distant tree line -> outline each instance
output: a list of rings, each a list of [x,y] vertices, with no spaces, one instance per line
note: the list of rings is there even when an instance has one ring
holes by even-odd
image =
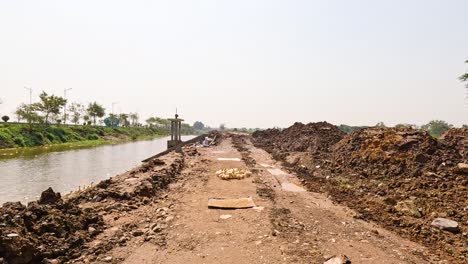
[[[165,128],[160,130],[169,133],[170,129],[170,121],[166,119],[157,117],[151,117],[146,120],[146,125],[140,123],[140,118],[139,114],[135,112],[131,113],[122,113],[118,114],[112,113],[106,113],[106,109],[102,105],[97,102],[92,102],[86,105],[78,102],[73,102],[68,105],[66,98],[46,93],[44,90],[39,96],[39,101],[31,104],[22,104],[17,107],[14,113],[18,122],[25,122],[29,124],[31,129],[35,125],[43,125],[47,126],[53,124],[59,125],[69,123],[75,125],[98,125],[110,127],[144,127]],[[193,127],[188,124],[182,123],[182,134],[190,134],[194,131]],[[0,118],[6,123],[10,120],[9,116],[4,115]]]

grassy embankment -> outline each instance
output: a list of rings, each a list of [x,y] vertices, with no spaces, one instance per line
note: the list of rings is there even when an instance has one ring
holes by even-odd
[[[0,124],[0,148],[3,152],[8,149],[16,148],[35,147],[59,144],[71,148],[74,146],[82,147],[93,146],[110,143],[132,140],[141,140],[154,138],[166,135],[165,129],[157,128],[127,128],[119,127],[115,128],[105,127],[83,126],[59,126],[55,125],[45,126],[33,126],[32,131],[27,124]]]

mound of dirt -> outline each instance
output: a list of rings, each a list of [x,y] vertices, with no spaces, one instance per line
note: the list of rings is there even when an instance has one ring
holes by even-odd
[[[444,133],[440,139],[440,141],[448,146],[448,147],[456,149],[465,163],[468,163],[468,129],[466,128],[453,128]]]
[[[43,192],[39,201],[35,202],[30,202],[26,207],[19,202],[13,203],[5,203],[0,209],[0,255],[5,263],[40,263],[44,258],[67,260],[67,256],[76,257],[80,255],[81,249],[85,242],[89,241],[103,229],[103,219],[92,209],[81,209],[72,203],[64,202],[61,198],[60,193],[56,193],[50,188]]]
[[[258,131],[253,134],[255,140],[255,144],[265,149],[270,152],[275,152],[278,156],[282,157],[286,156],[288,152],[308,152],[315,155],[329,152],[331,146],[332,146],[342,139],[346,134],[335,126],[326,122],[321,122],[305,124],[299,123],[297,122],[290,127],[283,130],[274,129],[270,129],[262,131]]]
[[[404,128],[369,128],[358,131],[347,136],[339,142],[333,148],[333,163],[335,167],[335,172],[341,172],[347,170],[351,170],[361,174],[366,177],[385,177],[401,175],[419,176],[427,172],[439,174],[445,176],[457,163],[461,161],[461,157],[456,149],[446,146],[430,136],[427,132],[419,130]]]
[[[315,155],[313,163],[290,164],[289,159],[305,149],[310,150],[310,141],[319,142],[334,142],[327,137],[318,141],[314,139],[300,140],[301,135],[307,135],[309,130],[303,125],[295,125],[295,129],[290,129],[291,138],[298,138],[297,142],[292,142],[290,147],[281,144],[283,139],[285,145],[290,143],[283,137],[287,132],[276,130],[268,130],[256,135],[256,142],[269,143],[269,145],[259,145],[279,159],[285,161],[304,181],[310,191],[329,193],[335,201],[345,204],[359,212],[358,218],[374,221],[410,239],[425,245],[454,263],[464,263],[468,257],[468,225],[468,208],[466,202],[468,198],[468,177],[463,174],[455,173],[457,164],[466,162],[467,154],[466,129],[451,129],[439,140],[432,138],[427,132],[406,128],[366,128],[347,135],[334,145],[329,144],[329,155]],[[457,222],[461,226],[458,234],[434,228],[431,223],[437,218],[446,218]],[[275,151],[288,151],[284,156],[275,155]],[[302,147],[294,144],[304,142]],[[308,156],[314,156],[312,151]],[[303,131],[296,131],[302,127]]]

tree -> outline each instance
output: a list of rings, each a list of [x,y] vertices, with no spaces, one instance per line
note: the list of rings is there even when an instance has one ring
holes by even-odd
[[[138,126],[138,123],[139,117],[138,113],[134,112],[136,113],[131,113],[130,112],[129,117],[131,121],[132,126]]]
[[[468,130],[468,125],[462,125],[462,128],[467,128]]]
[[[204,130],[205,126],[202,122],[199,121],[195,121],[197,122],[194,122],[193,127],[195,130]]]
[[[18,117],[18,120],[25,119],[29,124],[31,130],[32,128],[32,123],[39,122],[42,120],[40,116],[36,111],[34,105],[26,104],[22,104],[16,109],[15,113]]]
[[[465,86],[468,90],[468,71],[467,73],[465,73],[459,77],[459,80],[462,82],[467,82],[465,85]],[[465,63],[468,63],[468,60],[466,60]]]
[[[442,120],[432,120],[427,124],[422,126],[421,128],[429,132],[429,134],[435,137],[440,137],[442,134],[453,126]]]
[[[222,132],[223,131],[226,129],[226,125],[223,123],[224,124],[220,124],[219,128]]]
[[[95,126],[96,124],[96,118],[98,117],[100,118],[104,116],[105,114],[105,108],[97,103],[98,102],[94,102],[89,104],[87,110],[86,110],[89,116],[93,117],[93,122]]]
[[[119,114],[119,117],[118,117],[121,124],[121,126],[126,127],[128,127],[129,123],[128,119],[129,115],[124,113]]]
[[[415,129],[417,126],[413,124],[409,124],[403,123],[401,124],[399,124],[395,125],[395,128],[411,128]]]
[[[5,116],[7,115],[3,116],[2,115],[2,119],[5,123],[8,122],[9,118],[10,120],[9,116]]]
[[[105,118],[104,120],[104,124],[109,127],[116,127],[118,126],[120,122],[116,115],[114,114],[109,114],[109,117]]]
[[[84,113],[84,105],[80,103],[74,102],[68,107],[68,110],[71,114],[70,118],[72,123],[76,125],[78,124],[80,120]]]
[[[385,122],[378,122],[375,126],[375,127],[380,128],[384,128],[387,126],[383,123]]]
[[[56,115],[60,114],[61,108],[65,105],[67,100],[59,96],[52,95],[48,95],[44,90],[39,96],[40,100],[40,102],[32,104],[33,108],[40,112],[42,112],[43,116],[42,117],[44,123],[47,124],[49,123],[49,117],[52,113],[52,115]]]

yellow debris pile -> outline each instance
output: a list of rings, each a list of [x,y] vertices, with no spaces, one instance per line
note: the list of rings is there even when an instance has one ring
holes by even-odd
[[[245,178],[250,177],[252,173],[249,171],[244,170],[236,168],[231,168],[233,169],[222,169],[216,172],[216,175],[222,179],[226,180],[235,179],[241,179]]]

